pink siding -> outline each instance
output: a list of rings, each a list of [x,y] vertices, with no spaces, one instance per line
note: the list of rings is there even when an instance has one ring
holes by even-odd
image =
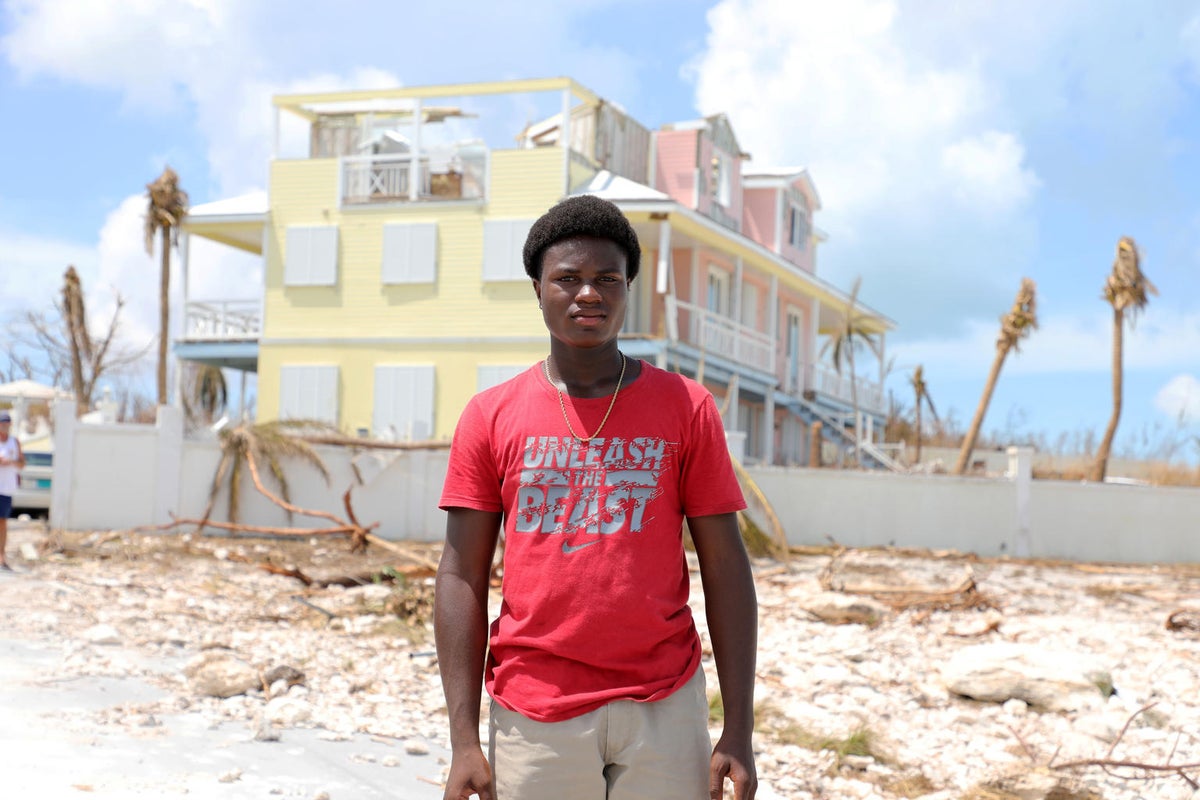
[[[693,208],[696,171],[696,138],[699,132],[692,130],[658,131],[654,132],[656,147],[655,182],[656,188],[687,208]]]
[[[775,251],[775,234],[779,222],[776,218],[777,202],[777,189],[748,189],[744,191],[743,232],[747,237],[772,251]]]

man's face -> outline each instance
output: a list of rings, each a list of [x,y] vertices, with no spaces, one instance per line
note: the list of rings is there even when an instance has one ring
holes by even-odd
[[[627,259],[620,247],[610,240],[592,237],[576,237],[557,242],[544,251],[541,278],[532,284],[542,306],[543,316],[548,329],[553,337],[567,344],[578,347],[593,347],[616,339],[623,323],[628,296]]]

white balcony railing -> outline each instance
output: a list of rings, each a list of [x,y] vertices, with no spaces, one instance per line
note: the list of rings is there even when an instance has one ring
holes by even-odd
[[[840,374],[832,368],[823,364],[811,365],[814,384],[810,387],[818,392],[850,404],[853,400],[849,374]],[[860,375],[854,380],[859,408],[864,411],[881,412],[885,411],[883,392],[883,387],[879,384],[869,380]]]
[[[188,302],[185,308],[185,339],[192,341],[217,341],[257,339],[262,331],[260,304],[259,300],[212,300]]]
[[[412,154],[355,156],[341,158],[341,197],[344,205],[424,200],[482,199],[485,194],[488,152],[477,148],[452,148],[438,151],[425,151],[417,161]],[[414,159],[418,165],[419,184],[414,194],[412,182]]]
[[[678,332],[678,311],[684,311],[688,320],[689,342],[702,348],[705,352],[728,358],[746,366],[768,373],[774,372],[775,342],[766,334],[740,324],[732,319],[696,305],[668,298],[669,313],[673,320],[672,328]]]

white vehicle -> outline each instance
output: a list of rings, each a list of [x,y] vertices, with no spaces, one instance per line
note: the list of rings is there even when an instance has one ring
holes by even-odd
[[[47,513],[50,506],[51,487],[53,471],[53,452],[24,450],[26,465],[20,472],[20,484],[13,498],[13,513],[23,512],[32,513]]]

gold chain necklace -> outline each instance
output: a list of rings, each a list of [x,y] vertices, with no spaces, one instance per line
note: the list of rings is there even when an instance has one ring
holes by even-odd
[[[547,381],[556,392],[564,420],[572,437],[578,440],[581,444],[586,445],[593,439],[597,437],[607,421],[615,405],[622,384],[626,366],[626,357],[621,353],[621,368],[616,388],[609,406],[603,418],[594,432],[591,436],[581,437],[574,430],[569,419],[563,398],[563,394],[550,378],[548,363],[549,357],[543,361],[544,373]]]

